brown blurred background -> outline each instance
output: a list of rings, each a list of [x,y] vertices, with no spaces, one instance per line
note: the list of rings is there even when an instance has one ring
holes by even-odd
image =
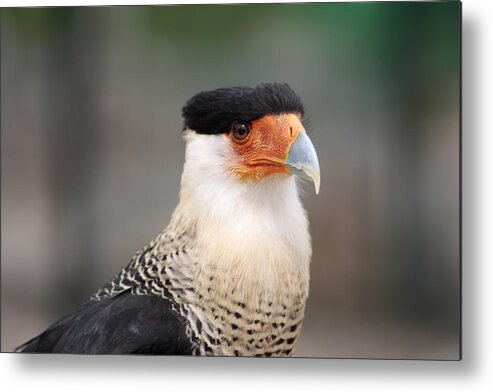
[[[459,193],[460,5],[457,1],[433,3],[345,3],[298,5],[106,7],[88,8],[1,9],[1,349],[9,352],[82,302],[126,264],[132,255],[166,226],[177,201],[183,158],[181,106],[196,92],[215,88],[275,81],[286,81],[300,94],[306,106],[309,132],[319,154],[322,176],[320,196],[307,185],[304,200],[310,220],[314,251],[311,289],[303,331],[295,356],[458,359],[460,330]]]

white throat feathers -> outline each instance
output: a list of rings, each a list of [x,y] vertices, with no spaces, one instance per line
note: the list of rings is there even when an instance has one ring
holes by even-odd
[[[199,262],[204,269],[212,268],[232,276],[236,275],[235,286],[270,292],[274,294],[280,283],[286,284],[287,275],[281,278],[280,274],[292,274],[295,280],[302,279],[308,287],[308,270],[311,257],[311,245],[306,214],[301,204],[294,176],[287,174],[277,174],[257,181],[241,182],[227,171],[233,152],[228,143],[225,135],[201,135],[191,131],[185,131],[184,135],[186,142],[186,156],[181,185],[180,202],[173,216],[172,225],[186,225],[194,228],[199,235],[196,242],[202,257]]]

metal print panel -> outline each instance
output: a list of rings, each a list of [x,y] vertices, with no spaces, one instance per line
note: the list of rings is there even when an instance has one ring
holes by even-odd
[[[1,183],[2,351],[84,354],[123,354],[460,360],[460,2],[397,2],[175,6],[20,8],[1,9]]]

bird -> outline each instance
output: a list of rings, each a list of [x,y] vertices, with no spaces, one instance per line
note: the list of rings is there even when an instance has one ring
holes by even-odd
[[[37,336],[16,348],[18,352],[101,354],[131,354],[284,357],[292,356],[300,333],[309,291],[309,272],[312,255],[312,248],[308,217],[301,201],[299,178],[313,181],[317,195],[320,185],[320,169],[316,151],[303,123],[304,109],[301,99],[287,83],[264,83],[253,87],[230,87],[200,92],[187,101],[182,110],[184,121],[182,133],[186,146],[178,203],[167,226],[153,241],[136,253],[127,266],[103,286],[85,302]]]

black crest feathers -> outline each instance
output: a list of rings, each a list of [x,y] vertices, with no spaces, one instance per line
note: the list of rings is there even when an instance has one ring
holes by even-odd
[[[249,122],[268,114],[297,113],[303,115],[304,110],[300,97],[285,83],[269,83],[259,85],[253,88],[245,87],[222,88],[197,94],[190,99],[182,109],[185,129],[190,129],[202,134],[218,134],[228,132],[233,122],[238,121]]]

